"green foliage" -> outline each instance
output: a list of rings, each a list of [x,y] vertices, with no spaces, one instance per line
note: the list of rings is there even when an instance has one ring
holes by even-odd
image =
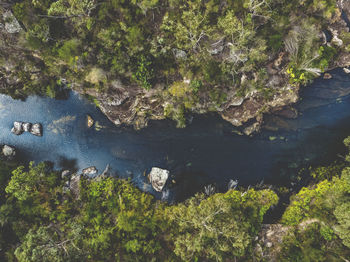
[[[324,229],[316,222],[310,224],[305,228],[301,228],[290,231],[286,237],[284,237],[282,245],[281,251],[278,256],[278,261],[285,262],[293,261],[298,262],[306,261],[323,262],[340,261],[341,257],[339,254],[342,253],[342,249],[337,245],[331,244],[330,240],[332,240],[333,236],[330,232],[327,235],[325,239],[324,234]]]
[[[72,40],[65,41],[62,46],[58,49],[58,55],[61,59],[70,64],[74,64],[76,62],[77,58],[77,57],[80,53],[79,49],[80,43],[78,39],[70,39]]]
[[[150,89],[152,85],[151,82],[154,77],[153,73],[153,69],[151,67],[151,61],[147,60],[143,54],[137,64],[137,68],[135,73],[133,74],[133,78],[136,82],[140,84],[140,86],[147,90],[149,90]]]
[[[231,190],[224,194],[217,194],[205,199],[204,195],[197,195],[183,203],[168,209],[167,216],[172,223],[175,247],[174,252],[184,261],[194,261],[207,260],[224,261],[228,258],[245,256],[247,250],[251,245],[252,239],[258,231],[264,214],[270,206],[276,204],[278,200],[277,195],[268,190],[256,191],[251,189],[245,192]]]
[[[326,179],[314,185],[302,188],[296,195],[291,198],[291,202],[287,209],[283,215],[282,220],[284,224],[292,226],[289,235],[283,240],[282,251],[280,255],[281,261],[340,261],[344,258],[350,256],[350,207],[349,203],[350,197],[350,168],[346,166],[333,164],[329,167],[322,167],[318,168],[313,171],[313,176],[319,179]],[[345,138],[344,143],[347,147],[349,138]],[[342,168],[341,172],[338,170]]]

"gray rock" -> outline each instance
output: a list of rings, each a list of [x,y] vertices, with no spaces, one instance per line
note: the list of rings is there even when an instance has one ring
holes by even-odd
[[[17,121],[15,123],[14,121],[13,128],[11,130],[12,133],[16,135],[20,135],[24,132],[23,127],[23,123],[18,121]]]
[[[76,174],[72,176],[69,184],[69,189],[76,198],[78,198],[80,194],[80,182],[82,175],[79,174],[79,175]]]
[[[176,59],[179,60],[188,58],[187,57],[187,55],[185,51],[175,48],[172,49],[172,50]]]
[[[350,69],[346,68],[343,68],[343,70],[346,74],[350,74]]]
[[[212,55],[217,55],[221,53],[224,49],[224,39],[222,39],[224,38],[220,39],[214,42],[210,45],[210,48],[208,48],[208,52]]]
[[[23,130],[23,131],[28,132],[30,132],[32,125],[31,123],[27,122],[26,122],[22,124]]]
[[[2,149],[2,152],[4,156],[11,159],[11,158],[15,157],[16,153],[15,148],[12,147],[7,145],[4,145]]]
[[[12,34],[20,32],[22,29],[19,23],[15,17],[12,13],[11,11],[7,11],[3,14],[3,18],[5,22],[5,29],[8,33]]]
[[[91,166],[91,167],[86,168],[82,170],[82,174],[88,176],[96,175],[98,172],[98,171],[95,166]]]
[[[271,248],[273,244],[271,242],[267,242],[266,245],[267,248]]]
[[[108,164],[105,169],[102,173],[102,174],[99,175],[93,178],[94,181],[101,181],[101,180],[106,178],[112,176],[112,170],[109,164]]]
[[[64,170],[63,172],[62,170],[61,177],[63,179],[69,177],[71,175],[71,171],[69,170]]]
[[[165,185],[170,173],[168,170],[162,169],[157,167],[153,167],[149,175],[148,174],[148,178],[153,187],[156,191],[161,192]]]
[[[42,136],[42,125],[40,123],[37,123],[33,124],[30,130],[30,133],[36,136]]]

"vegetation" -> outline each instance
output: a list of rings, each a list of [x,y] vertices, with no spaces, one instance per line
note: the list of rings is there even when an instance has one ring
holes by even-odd
[[[322,181],[310,186],[302,188],[296,195],[292,197],[291,202],[284,214],[282,218],[282,223],[291,227],[290,231],[284,239],[280,256],[280,261],[343,261],[350,256],[350,207],[349,203],[350,197],[350,169],[348,163],[337,165],[341,167],[340,169],[333,165],[328,168],[317,168],[312,175]],[[344,144],[349,148],[349,138],[344,140]]]
[[[278,197],[272,190],[257,191],[252,189],[245,191],[231,190],[223,194],[216,194],[208,197],[200,193],[184,203],[170,205],[157,201],[150,195],[142,192],[134,187],[129,181],[115,178],[93,179],[83,178],[80,182],[80,194],[78,198],[74,197],[71,192],[64,189],[65,180],[46,163],[36,165],[32,163],[27,167],[21,166],[13,170],[11,176],[9,169],[4,168],[5,163],[1,162],[2,200],[0,208],[0,226],[1,260],[12,261],[165,261],[213,260],[222,261],[230,257],[242,258],[250,255],[254,238],[260,227],[264,215],[271,205],[277,204]]]
[[[200,193],[183,202],[172,205],[156,200],[150,194],[144,193],[132,185],[130,181],[111,177],[91,179],[82,176],[79,184],[80,192],[78,196],[66,188],[68,178],[61,178],[59,173],[48,163],[30,163],[28,167],[22,166],[17,167],[4,161],[0,161],[0,257],[2,261],[200,261],[229,261],[233,259],[237,261],[266,261],[256,253],[257,239],[265,214],[270,208],[278,203],[278,195],[269,189],[231,189],[226,192],[207,195]],[[272,252],[278,261],[345,261],[350,255],[350,171],[349,162],[345,161],[332,164],[328,167],[320,167],[309,170],[313,181],[311,185],[303,188],[296,194],[292,196],[290,204],[282,215],[281,222],[286,229],[281,242],[273,243],[277,248],[264,253]],[[349,147],[350,137],[344,140],[344,144]]]
[[[349,48],[349,33],[339,32],[345,45],[325,44],[318,35],[341,16],[334,0],[313,1],[287,0],[205,0],[178,1],[140,0],[127,1],[115,0],[86,0],[82,1],[64,0],[38,0],[32,1],[20,0],[18,1],[7,1],[15,16],[26,29],[16,43],[22,50],[35,55],[35,59],[22,55],[24,62],[20,65],[16,59],[18,84],[15,90],[11,89],[4,90],[14,96],[24,96],[31,93],[54,95],[52,84],[47,88],[49,79],[67,79],[69,83],[86,88],[95,88],[102,93],[112,87],[111,83],[117,79],[133,89],[140,87],[149,90],[161,82],[164,87],[164,92],[157,93],[156,97],[163,96],[161,100],[170,103],[163,107],[164,115],[178,121],[178,126],[184,126],[184,114],[189,111],[202,110],[203,103],[208,103],[206,110],[217,110],[226,102],[231,92],[242,97],[254,91],[261,92],[265,98],[272,97],[282,86],[268,86],[270,74],[268,69],[275,62],[278,71],[283,73],[292,85],[305,84],[328,68],[336,58],[337,54]],[[195,87],[195,92],[185,91],[187,100],[183,102],[181,96],[168,100],[173,86],[186,81],[180,88],[186,89],[188,84]],[[32,77],[30,67],[39,69],[40,76]]]

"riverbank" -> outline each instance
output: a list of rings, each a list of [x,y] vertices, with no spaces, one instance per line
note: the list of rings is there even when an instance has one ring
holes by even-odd
[[[219,192],[225,190],[230,180],[238,180],[241,186],[257,185],[263,180],[268,184],[291,187],[291,181],[296,187],[298,183],[298,169],[312,165],[326,164],[332,162],[335,155],[342,150],[342,140],[350,131],[349,121],[350,103],[349,75],[339,69],[331,72],[333,78],[329,80],[318,79],[310,86],[302,90],[303,99],[295,105],[300,115],[296,118],[287,118],[283,115],[274,114],[266,118],[262,132],[256,136],[251,138],[236,134],[244,131],[232,127],[230,123],[222,120],[215,114],[197,115],[186,129],[179,129],[170,121],[153,121],[147,128],[137,131],[129,127],[117,127],[93,104],[77,94],[72,92],[66,100],[56,100],[44,97],[30,96],[24,101],[16,100],[4,95],[0,95],[0,143],[12,145],[20,149],[20,158],[26,161],[33,160],[39,162],[48,160],[57,163],[59,168],[81,171],[84,167],[95,166],[101,173],[109,163],[113,172],[123,177],[130,177],[135,185],[145,191],[152,192],[158,199],[163,198],[172,201],[181,201],[191,196],[213,183]],[[154,166],[170,170],[169,183],[163,194],[153,191],[144,175]],[[43,137],[36,137],[26,133],[18,137],[10,132],[14,121],[38,122],[43,124]],[[90,129],[87,125],[87,114],[96,121]]]
[[[311,252],[313,261],[342,260],[350,255],[349,230],[348,226],[350,176],[349,161],[343,161],[327,166],[309,169],[306,173],[312,180],[298,192],[294,192],[287,207],[273,223],[267,224],[266,212],[286,200],[280,199],[286,189],[230,187],[223,193],[216,193],[210,189],[195,195],[180,203],[170,204],[159,201],[149,194],[140,191],[128,180],[101,175],[94,178],[83,176],[76,180],[78,176],[53,170],[52,165],[47,163],[33,164],[17,167],[0,160],[0,222],[0,258],[5,261],[15,258],[19,261],[48,261],[53,259],[70,260],[82,259],[113,260],[117,257],[125,261],[139,259],[143,261],[163,260],[170,261],[207,260],[225,261],[233,258],[237,261],[292,261],[309,258]],[[348,150],[350,145],[350,137],[343,141]],[[348,153],[343,158],[349,159]]]
[[[138,53],[134,59],[129,51],[121,51],[124,61],[111,62],[106,58],[106,64],[101,64],[99,51],[112,57],[119,57],[109,47],[110,43],[96,31],[109,32],[117,29],[110,27],[101,29],[97,26],[99,19],[94,12],[88,15],[94,29],[87,29],[94,41],[87,39],[86,44],[78,39],[60,40],[60,36],[47,29],[53,24],[66,30],[76,31],[75,25],[88,23],[86,19],[54,18],[46,17],[47,8],[42,6],[34,8],[28,3],[2,6],[0,31],[2,39],[0,45],[2,61],[1,71],[1,92],[23,98],[33,93],[54,97],[58,95],[60,89],[68,83],[71,88],[81,94],[89,95],[107,117],[116,125],[132,125],[137,129],[147,126],[150,120],[159,120],[168,118],[176,120],[178,127],[183,127],[189,122],[193,114],[204,114],[210,112],[216,112],[225,120],[235,126],[245,125],[243,133],[249,135],[259,130],[263,121],[263,114],[276,112],[299,101],[299,87],[329,69],[348,66],[350,61],[347,20],[350,10],[348,3],[340,0],[325,7],[305,6],[296,5],[292,8],[287,4],[283,7],[277,5],[275,10],[289,10],[271,17],[268,5],[258,12],[264,12],[264,20],[251,14],[252,9],[245,10],[243,14],[254,17],[252,26],[259,34],[254,34],[251,27],[244,28],[251,36],[241,46],[233,48],[228,35],[222,35],[213,50],[206,46],[219,36],[204,37],[200,39],[201,49],[195,50],[169,46],[165,56],[161,55],[153,61],[143,61],[145,78],[144,84],[130,75],[137,75],[136,69],[141,68],[139,58],[149,56]],[[152,25],[162,31],[165,25],[167,6],[160,6],[159,21]],[[271,21],[285,16],[292,16],[291,20],[284,23],[282,33],[276,29],[277,25]],[[265,33],[270,31],[275,33],[277,47],[267,46],[265,42],[274,43],[272,39],[266,38]],[[117,62],[125,66],[124,71],[112,72]],[[243,50],[247,50],[252,54],[258,52],[262,60],[248,56]],[[35,17],[20,16],[20,11],[25,9]],[[157,71],[159,75],[150,79],[146,78],[152,73],[146,70]],[[166,32],[159,34],[148,32],[155,38],[165,37]],[[95,46],[94,40],[102,41],[106,46]],[[171,68],[163,69],[166,60],[172,63]],[[254,44],[255,40],[265,47],[260,50]],[[146,46],[154,42],[142,41],[139,45]],[[39,27],[47,35],[40,35],[37,31]],[[212,27],[218,30],[220,19]],[[232,67],[227,73],[223,67]],[[213,12],[209,7],[205,7],[208,13]],[[87,36],[79,31],[82,39]],[[231,61],[234,57],[243,61]],[[179,16],[188,11],[181,10]],[[17,63],[19,56],[23,62]],[[200,60],[205,68],[201,68]],[[176,45],[181,45],[174,40]],[[147,88],[141,87],[147,84]],[[301,23],[304,19],[306,24]],[[17,19],[12,14],[17,15]]]

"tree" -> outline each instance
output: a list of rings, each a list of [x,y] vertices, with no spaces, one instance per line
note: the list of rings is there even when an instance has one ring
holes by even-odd
[[[256,191],[252,189],[245,192],[231,190],[224,194],[216,194],[206,199],[201,193],[183,203],[168,209],[167,216],[173,224],[173,231],[175,248],[174,251],[183,261],[191,261],[205,259],[220,261],[225,261],[225,258],[239,257],[243,257],[259,229],[262,218],[266,211],[273,205],[277,203],[278,199],[277,195],[268,190]]]
[[[84,237],[81,235],[82,229],[79,225],[72,223],[67,231],[62,233],[61,229],[52,224],[48,226],[41,226],[37,229],[31,228],[25,236],[20,246],[15,251],[15,255],[19,262],[34,262],[39,261],[46,262],[53,261],[57,262],[72,261],[80,261],[86,259],[84,251],[78,247],[76,243]]]

